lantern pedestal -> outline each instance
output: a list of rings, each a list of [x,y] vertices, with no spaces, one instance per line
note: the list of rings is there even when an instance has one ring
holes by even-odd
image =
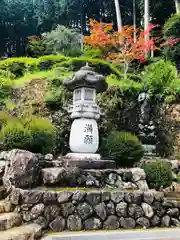
[[[97,152],[99,145],[99,136],[97,122],[93,119],[81,118],[79,119],[75,119],[72,124],[71,128],[69,146],[70,144],[70,148],[73,153],[88,153],[92,154]]]

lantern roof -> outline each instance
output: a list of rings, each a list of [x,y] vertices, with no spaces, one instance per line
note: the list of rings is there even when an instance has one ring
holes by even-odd
[[[68,79],[66,79],[63,81],[63,85],[67,87],[70,91],[74,91],[74,89],[83,87],[87,87],[96,89],[97,94],[98,93],[106,91],[108,85],[104,76],[94,71],[93,68],[86,64],[86,66],[84,66],[78,71],[73,74],[72,78]]]

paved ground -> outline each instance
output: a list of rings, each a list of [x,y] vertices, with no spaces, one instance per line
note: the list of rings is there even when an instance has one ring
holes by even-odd
[[[50,235],[43,238],[42,240],[180,240],[180,229],[160,229],[158,230],[144,230],[138,231],[140,230],[130,231],[106,231],[102,232],[82,233],[64,233],[50,234]]]

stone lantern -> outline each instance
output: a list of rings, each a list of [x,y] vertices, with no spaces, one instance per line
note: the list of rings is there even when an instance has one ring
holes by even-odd
[[[101,75],[93,71],[93,69],[87,65],[83,67],[73,75],[72,79],[65,79],[63,83],[70,91],[73,91],[73,104],[69,107],[69,111],[71,115],[71,119],[73,120],[71,128],[69,143],[71,151],[66,157],[76,159],[90,159],[99,160],[101,155],[96,154],[99,146],[99,135],[97,121],[100,117],[100,110],[96,102],[96,94],[102,92],[106,90],[108,86],[103,75]]]

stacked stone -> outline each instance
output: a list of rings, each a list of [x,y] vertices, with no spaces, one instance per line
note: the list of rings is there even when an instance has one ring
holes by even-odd
[[[62,168],[48,168],[42,169],[42,174],[43,184],[50,186],[63,186],[61,185],[70,186],[77,186],[81,187],[81,186],[89,188],[89,187],[100,188],[109,188],[130,189],[139,189],[143,191],[148,190],[148,186],[146,180],[146,176],[144,170],[139,168],[125,169],[104,169],[100,170],[92,169],[87,169],[87,170],[76,168]]]
[[[141,192],[140,191],[134,192],[115,191],[111,192],[103,192],[97,191],[95,192],[74,191],[76,192],[66,191],[56,192],[37,190],[28,190],[14,189],[9,196],[9,199],[14,206],[14,211],[21,213],[25,223],[34,222],[39,224],[46,230],[58,231],[71,230],[69,231],[88,230],[99,230],[97,229],[113,230],[121,228],[128,229],[132,229],[136,227],[146,228],[163,226],[161,227],[180,226],[179,217],[180,205],[178,202],[165,200],[163,193],[153,191]]]

